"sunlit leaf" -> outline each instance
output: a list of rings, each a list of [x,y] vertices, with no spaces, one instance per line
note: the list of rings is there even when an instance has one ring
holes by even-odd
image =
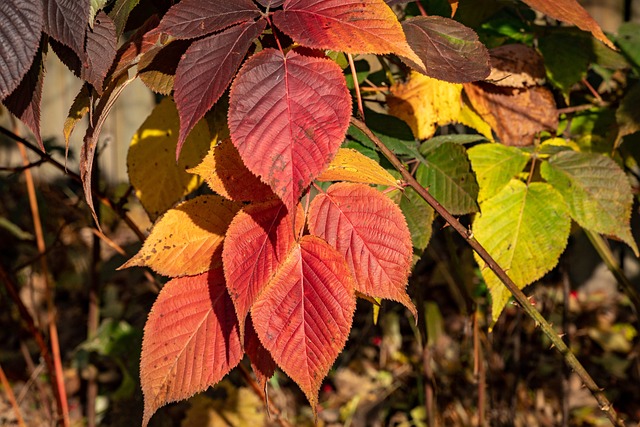
[[[165,284],[151,310],[145,326],[140,367],[141,384],[145,402],[143,426],[147,425],[151,417],[158,408],[170,402],[184,399],[204,390],[220,381],[228,372],[240,362],[243,354],[238,332],[238,327],[232,303],[227,293],[221,269],[216,269],[197,276],[174,279]]]
[[[63,133],[65,140],[66,153],[68,151],[70,137],[78,122],[88,113],[91,100],[90,97],[90,90],[88,84],[84,84],[75,98],[70,108],[66,119],[63,126]]]
[[[216,102],[227,88],[254,39],[261,34],[266,25],[266,21],[262,20],[256,23],[247,22],[230,28],[222,32],[194,42],[183,55],[177,68],[174,89],[174,94],[180,117],[180,134],[176,154],[177,159],[185,140],[195,125]]]
[[[327,49],[349,53],[368,53],[379,54],[394,53],[408,58],[418,64],[423,64],[421,60],[408,45],[402,28],[396,16],[383,0],[289,0],[284,3],[284,8],[273,15],[273,20],[276,26],[301,45],[317,49]]]
[[[284,204],[279,199],[265,203],[249,205],[239,212],[229,226],[223,249],[223,258],[225,275],[229,292],[233,301],[240,324],[241,336],[244,331],[244,321],[252,305],[263,290],[293,246],[304,223],[304,217],[300,206],[296,211],[296,217],[288,212]]]
[[[485,79],[490,73],[489,54],[485,46],[480,42],[476,33],[471,29],[453,20],[437,16],[420,16],[405,20],[402,24],[408,43],[424,64],[424,68],[411,64],[416,69],[431,77],[450,82],[457,83],[470,82]]]
[[[179,60],[191,44],[190,40],[175,40],[165,45],[153,48],[143,54],[138,63],[138,76],[148,88],[157,93],[168,95],[172,92],[174,84],[176,71],[179,64]]]
[[[376,184],[394,187],[399,187],[396,179],[385,169],[377,162],[353,149],[344,148],[340,148],[337,154],[328,167],[316,180],[323,182],[330,181],[344,181],[368,184]]]
[[[304,392],[311,404],[311,408],[315,413],[320,385],[343,347],[350,333],[355,304],[354,282],[344,258],[322,239],[314,236],[304,236],[293,247],[280,265],[275,275],[253,306],[251,314],[258,337],[278,365]]]
[[[222,260],[222,246],[228,227],[240,206],[221,197],[212,195],[198,197],[185,202],[170,210],[157,221],[139,252],[120,268],[126,268],[136,266],[148,266],[158,273],[170,277],[177,277],[200,274],[212,268],[219,266]]]
[[[268,184],[290,209],[296,205],[303,191],[327,166],[336,154],[347,130],[351,113],[351,100],[340,67],[328,59],[303,56],[291,50],[285,55],[275,49],[266,49],[248,59],[235,79],[231,89],[228,121],[232,139],[248,169]]]
[[[406,292],[406,288],[411,262],[412,247],[411,236],[406,221],[397,205],[376,189],[362,184],[338,183],[333,185],[324,193],[318,194],[311,202],[308,221],[310,233],[323,238],[346,258],[348,264],[356,279],[358,291],[368,296],[389,299],[402,303],[416,316],[416,309]]]
[[[554,267],[567,244],[571,221],[563,198],[550,184],[537,182],[527,185],[518,180],[512,180],[499,193],[481,205],[481,215],[476,216],[473,226],[473,233],[478,242],[483,245],[520,289],[540,278]],[[498,318],[511,295],[509,291],[476,254],[476,259],[492,296],[492,317],[494,321]]]
[[[457,120],[462,106],[461,99],[462,85],[450,83],[425,76],[413,71],[407,83],[394,84],[391,88],[391,95],[387,99],[390,114],[404,120],[411,128],[416,139],[425,139],[433,136],[438,126],[448,124]]]
[[[95,17],[99,10],[101,10],[106,4],[108,0],[90,0],[90,11],[89,18],[88,22],[92,25],[94,21]]]
[[[447,142],[425,153],[426,164],[420,164],[416,172],[416,178],[421,185],[429,189],[430,193],[448,210],[455,215],[460,215],[475,212],[479,209],[476,201],[478,193],[478,185],[472,172],[465,148],[458,144]]]
[[[572,218],[583,227],[592,231],[616,237],[629,245],[638,256],[637,245],[631,233],[630,221],[633,197],[629,180],[620,167],[611,159],[600,154],[584,153],[569,151],[563,151],[549,158],[548,162],[544,162],[541,167],[542,176],[561,193],[568,205]]]
[[[179,120],[175,104],[171,98],[165,98],[155,108],[133,136],[127,157],[127,166],[130,183],[134,187],[136,195],[153,221],[201,184],[201,179],[186,170],[200,163],[216,139],[216,135],[212,135],[205,120],[198,123],[189,137],[189,144],[176,164],[175,153],[179,129]]]
[[[114,63],[109,71],[109,79],[117,78],[138,63],[142,56],[144,54],[150,50],[157,47],[162,35],[151,30],[158,26],[159,20],[158,16],[154,14],[147,19],[141,27],[137,29],[135,33],[121,46],[118,49]]]
[[[520,173],[528,162],[529,156],[521,150],[517,148],[505,146],[501,144],[480,144],[471,148],[467,151],[473,169],[476,175],[479,187],[478,201],[481,203],[497,194],[514,178]]]
[[[242,201],[262,201],[275,196],[270,187],[260,181],[258,177],[250,172],[243,163],[237,150],[230,139],[226,139],[212,147],[201,163],[188,171],[202,177],[211,189],[215,192],[231,200]]]
[[[2,0],[0,4],[0,46],[0,101],[5,98],[16,89],[30,68],[38,48],[44,21],[42,4],[41,0]]]

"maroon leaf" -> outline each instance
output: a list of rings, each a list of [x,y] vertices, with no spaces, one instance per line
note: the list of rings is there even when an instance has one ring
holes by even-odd
[[[43,13],[41,0],[1,0],[0,5],[0,100],[4,99],[16,89],[31,66],[34,57],[38,49],[43,23]]]
[[[222,271],[218,269],[196,276],[174,279],[165,284],[153,306],[145,325],[140,366],[141,383],[144,395],[144,411],[143,426],[147,425],[151,417],[157,409],[167,403],[187,398],[217,383],[234,367],[240,362],[243,354],[240,340],[238,335],[237,322],[231,301],[226,291]]]
[[[174,95],[180,117],[180,133],[177,146],[176,157],[178,157],[183,144],[189,133],[196,124],[217,101],[227,88],[255,38],[261,34],[267,24],[263,19],[257,22],[245,22],[230,28],[222,32],[194,42],[184,54],[176,70],[175,89]]]
[[[266,8],[273,9],[280,6],[284,3],[284,0],[257,0],[257,2],[261,5]]]
[[[270,186],[290,210],[296,205],[300,196],[314,178],[322,172],[334,157],[344,138],[351,114],[351,99],[340,67],[328,59],[307,57],[290,50],[285,57],[281,52],[273,49],[266,49],[248,59],[238,74],[231,88],[228,122],[232,140],[248,168]]]
[[[251,314],[256,331],[262,343],[285,373],[298,384],[309,400],[315,413],[320,385],[346,342],[351,326],[355,305],[354,282],[344,258],[326,242],[316,236],[304,236],[294,247],[281,265],[267,287],[258,298],[252,309]]]
[[[200,37],[226,28],[240,22],[252,20],[260,16],[260,11],[251,0],[210,0],[206,1],[198,0],[184,0],[170,8],[163,18],[158,28],[159,31],[169,34],[179,39],[187,39]]]
[[[338,183],[330,186],[326,193],[317,195],[313,200],[309,209],[309,229],[311,233],[324,239],[344,256],[356,279],[358,291],[369,296],[389,299],[400,302],[408,308],[417,320],[416,308],[405,291],[411,266],[411,259],[413,251],[411,237],[405,218],[398,206],[390,199],[375,189],[366,185],[350,183]]]
[[[266,388],[267,382],[274,374],[276,366],[275,362],[268,351],[264,347],[260,341],[255,331],[250,315],[246,322],[246,332],[244,340],[244,345],[245,351],[250,360],[252,368],[256,377],[258,383],[264,391]]]
[[[23,122],[34,134],[41,149],[45,151],[40,132],[40,109],[44,71],[43,60],[46,53],[46,44],[41,40],[41,46],[29,70],[25,75],[19,85],[3,102],[9,111]]]
[[[142,55],[154,47],[160,38],[160,33],[147,34],[159,24],[159,17],[155,14],[150,17],[145,22],[134,34],[129,40],[118,49],[114,63],[108,74],[111,79],[118,77],[136,63]]]
[[[222,254],[225,276],[229,293],[233,301],[240,324],[241,337],[244,333],[244,322],[251,307],[255,301],[295,243],[295,239],[304,224],[304,217],[300,206],[296,211],[296,218],[287,212],[287,208],[278,200],[248,206],[238,213],[231,223],[227,231]]]
[[[489,54],[485,46],[480,42],[476,33],[471,29],[451,19],[435,16],[424,17],[420,16],[404,21],[402,25],[409,45],[425,64],[425,68],[408,60],[412,67],[431,77],[455,83],[462,83],[476,81],[485,79],[490,74]]]
[[[45,17],[44,28],[45,32],[54,39],[65,45],[73,50],[83,63],[85,59],[85,38],[90,17],[90,1],[66,0],[44,0]]]
[[[81,78],[90,83],[99,94],[102,94],[104,80],[113,63],[116,53],[116,47],[117,41],[114,22],[101,10],[96,16],[93,27],[87,30],[86,52],[87,66],[82,68]]]

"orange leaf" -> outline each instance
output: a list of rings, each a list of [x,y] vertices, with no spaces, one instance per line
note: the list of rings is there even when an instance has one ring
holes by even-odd
[[[172,277],[200,274],[220,264],[224,237],[230,223],[240,206],[221,197],[212,195],[198,197],[185,202],[170,210],[158,220],[139,252],[120,268],[126,268],[134,266],[148,266],[160,274]]]
[[[199,165],[187,171],[201,176],[213,191],[231,200],[242,201],[261,201],[275,196],[269,186],[261,182],[259,178],[250,172],[243,163],[238,152],[229,139],[225,139],[219,144],[212,147],[207,155]]]
[[[531,7],[553,18],[567,23],[572,24],[585,31],[591,32],[593,36],[612,49],[616,49],[612,42],[606,36],[598,24],[580,4],[575,0],[522,0]]]
[[[145,325],[140,366],[141,385],[144,395],[144,409],[143,426],[147,425],[151,417],[158,408],[170,402],[184,399],[217,383],[234,367],[240,362],[243,354],[238,332],[238,326],[232,303],[227,293],[222,272],[219,268],[197,276],[174,279],[165,284],[153,306]]]
[[[298,205],[295,220],[280,200],[274,200],[265,203],[247,206],[239,212],[230,224],[224,244],[223,255],[224,270],[228,289],[235,306],[240,325],[241,336],[244,336],[244,321],[255,300],[262,291],[294,244],[296,237],[304,224],[303,210]]]
[[[254,304],[251,314],[258,336],[275,361],[290,378],[298,384],[307,397],[315,414],[320,385],[346,342],[351,327],[355,304],[354,282],[343,257],[324,241],[316,236],[304,236],[292,249],[281,264],[273,278]]]
[[[400,188],[396,179],[385,169],[378,163],[362,154],[356,150],[347,148],[340,148],[335,157],[328,167],[316,180],[323,182],[332,181],[342,181],[355,182],[367,184],[376,184]]]
[[[313,200],[309,209],[309,229],[311,233],[323,238],[344,256],[357,282],[356,290],[369,296],[389,299],[403,303],[417,319],[417,310],[405,290],[411,266],[412,250],[411,236],[405,219],[399,207],[387,197],[375,189],[362,184],[338,183],[330,186],[326,193],[317,195]]]
[[[401,26],[395,14],[383,0],[293,0],[285,3],[284,9],[276,12],[272,18],[276,26],[301,45],[317,49],[327,49],[354,54],[361,53],[385,54],[392,53],[407,57],[418,64],[424,65],[408,44]]]

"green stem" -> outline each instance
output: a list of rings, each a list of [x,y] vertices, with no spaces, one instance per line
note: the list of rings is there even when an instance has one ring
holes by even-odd
[[[473,237],[473,233],[465,227],[450,213],[423,187],[415,179],[404,167],[402,163],[363,122],[352,117],[351,123],[365,133],[370,140],[375,143],[380,150],[400,173],[405,181],[439,214],[460,234],[509,290],[520,305],[542,330],[562,355],[565,361],[577,374],[596,399],[601,409],[615,426],[624,427],[624,423],[618,416],[614,408],[605,395],[561,338],[536,308],[532,305],[524,294],[479,242]]]

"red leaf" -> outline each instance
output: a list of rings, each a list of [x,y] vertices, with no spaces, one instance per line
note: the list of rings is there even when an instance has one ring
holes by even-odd
[[[194,42],[183,55],[176,71],[175,88],[175,99],[180,117],[180,133],[177,146],[176,157],[178,157],[185,139],[196,124],[217,101],[228,86],[245,56],[254,39],[262,33],[266,25],[264,19],[257,22],[246,22],[228,29],[222,32]]]
[[[179,39],[187,39],[200,37],[226,28],[238,23],[252,20],[260,16],[260,11],[251,0],[209,0],[205,1],[199,0],[184,0],[170,8],[163,18],[158,28],[159,31],[169,34]]]
[[[389,299],[403,303],[417,319],[416,309],[406,292],[406,287],[411,265],[412,247],[411,236],[405,219],[399,207],[387,197],[375,189],[362,184],[338,183],[330,186],[326,193],[317,195],[313,200],[309,209],[309,227],[310,233],[321,237],[338,250],[345,258],[356,279],[358,291],[369,296]]]
[[[304,190],[328,165],[340,147],[349,124],[351,109],[351,99],[340,67],[328,59],[307,57],[290,50],[285,57],[279,50],[265,49],[247,60],[232,85],[228,121],[232,139],[248,169],[258,176],[273,189],[289,209],[293,208]]]
[[[354,282],[344,258],[323,240],[313,236],[304,236],[292,249],[252,308],[251,314],[259,339],[285,373],[298,384],[309,400],[315,413],[320,385],[343,347],[350,332],[355,305]]]
[[[82,67],[81,78],[90,83],[99,94],[102,94],[103,83],[107,73],[112,65],[116,55],[116,46],[117,42],[114,23],[102,10],[96,15],[93,28],[87,28],[86,53],[87,66]]]
[[[251,362],[251,365],[258,383],[262,390],[266,390],[267,381],[273,376],[276,366],[275,362],[268,351],[264,348],[257,335],[250,316],[248,316],[246,324],[246,332],[244,342],[245,351]]]
[[[46,49],[46,45],[41,40],[41,47],[32,64],[29,70],[25,75],[19,85],[3,102],[9,111],[23,122],[33,133],[41,149],[45,151],[40,132],[40,112],[43,78],[44,80],[44,69],[43,62]]]
[[[44,26],[44,31],[56,40],[73,50],[81,61],[85,61],[85,37],[90,18],[90,1],[66,0],[44,0],[45,19]]]
[[[383,0],[285,0],[284,9],[276,12],[273,16],[273,23],[296,42],[304,46],[320,49],[328,49],[350,53],[371,53],[378,54],[395,53],[409,58],[418,64],[422,62],[411,49],[407,43],[403,30],[394,13]]]
[[[109,73],[112,79],[117,77],[138,62],[141,56],[155,46],[160,38],[160,33],[151,33],[151,30],[157,26],[159,22],[159,18],[154,14],[146,20],[144,24],[133,34],[129,40],[118,49],[114,63]]]
[[[239,363],[243,355],[237,328],[237,322],[232,303],[226,291],[222,271],[218,269],[196,276],[174,279],[165,284],[153,306],[145,325],[140,367],[141,384],[145,403],[143,426],[147,425],[151,417],[158,408],[170,402],[184,399],[217,383],[234,367]]]
[[[284,0],[257,0],[259,4],[260,4],[265,7],[270,7],[268,8],[273,9],[280,6],[284,3]]]
[[[302,209],[298,206],[295,219],[288,212],[286,207],[278,200],[248,206],[239,212],[235,217],[228,228],[224,243],[222,256],[227,286],[235,307],[240,324],[241,337],[244,332],[244,321],[251,307],[295,243],[295,239],[304,224]]]
[[[38,49],[43,23],[43,13],[41,0],[1,0],[0,6],[0,100],[4,99],[16,89],[29,69]]]

